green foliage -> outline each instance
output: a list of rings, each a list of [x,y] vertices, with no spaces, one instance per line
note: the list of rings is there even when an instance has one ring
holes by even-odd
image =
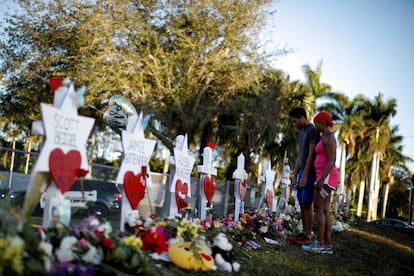
[[[47,257],[46,252],[39,250],[39,239],[31,225],[20,220],[11,210],[12,210],[7,201],[1,200],[0,203],[0,253],[0,275],[23,275],[28,272],[38,275],[45,275],[46,273],[44,262]]]
[[[39,105],[32,103],[52,102],[52,94],[47,85],[47,79],[52,75],[70,76],[78,86],[86,85],[88,89],[85,102],[102,110],[106,106],[100,103],[114,94],[122,94],[146,113],[151,113],[160,125],[150,127],[167,146],[171,146],[171,138],[178,133],[189,133],[189,143],[198,144],[202,139],[199,134],[212,117],[222,112],[221,104],[230,96],[240,93],[240,89],[250,86],[263,67],[265,58],[258,50],[259,46],[256,36],[260,29],[260,24],[265,15],[263,8],[270,0],[250,1],[233,0],[229,1],[162,1],[150,0],[137,2],[108,0],[95,5],[75,0],[53,1],[19,1],[21,15],[10,16],[1,38],[0,50],[4,59],[0,66],[2,73],[2,84],[6,87],[0,102],[9,104],[0,110],[1,114],[10,114],[9,120],[15,122],[21,129],[29,127],[32,121],[40,119]],[[100,113],[87,107],[80,110],[83,114],[100,118]],[[102,119],[97,119],[98,127],[102,127]]]

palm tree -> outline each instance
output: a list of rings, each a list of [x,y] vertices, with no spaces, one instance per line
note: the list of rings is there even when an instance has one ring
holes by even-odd
[[[321,83],[322,65],[322,61],[317,65],[316,70],[312,70],[312,68],[308,65],[303,65],[302,69],[305,75],[306,80],[306,84],[308,87],[309,93],[307,96],[307,100],[310,104],[311,109],[307,111],[308,117],[311,118],[313,117],[316,105],[316,100],[322,97],[329,92],[331,92],[331,86],[325,83]]]
[[[358,195],[357,207],[356,216],[361,217],[363,205],[364,200],[365,188],[369,174],[369,170],[368,170],[371,158],[364,150],[358,150],[362,147],[356,146],[355,153],[351,158],[349,158],[346,164],[346,169],[351,172],[353,172],[349,174],[349,182],[352,183],[353,194],[356,195],[357,182],[358,184],[359,182]],[[357,146],[361,140],[361,137],[356,139]]]
[[[318,111],[328,111],[332,116],[334,124],[334,130],[339,131],[338,135],[338,139],[341,146],[341,155],[340,170],[341,174],[339,190],[339,194],[345,194],[345,174],[346,160],[353,155],[356,142],[356,138],[360,135],[364,128],[363,122],[361,119],[361,113],[367,100],[363,95],[357,95],[355,98],[351,99],[344,94],[335,92],[330,92],[323,95],[322,99],[327,99],[327,101],[318,106]],[[354,186],[351,190],[355,191]]]
[[[384,182],[383,183],[381,199],[382,204],[381,217],[385,217],[386,213],[389,192],[391,188],[395,185],[395,181],[394,172],[397,169],[401,174],[401,171],[405,172],[407,175],[409,170],[405,164],[412,159],[402,154],[403,148],[402,144],[403,140],[403,137],[397,134],[398,130],[398,126],[394,126],[391,130],[392,134],[390,142],[387,146],[386,152],[381,164],[382,164],[382,168],[385,172],[388,171],[387,175],[383,175]]]
[[[392,132],[390,126],[390,120],[392,116],[395,116],[396,112],[396,100],[392,99],[387,102],[383,102],[383,96],[381,93],[376,96],[372,102],[370,101],[366,103],[365,110],[364,119],[366,123],[365,139],[364,148],[372,157],[369,190],[368,207],[367,222],[377,218],[377,213],[380,176],[385,172],[379,168],[380,161],[385,157],[387,146],[391,142]]]

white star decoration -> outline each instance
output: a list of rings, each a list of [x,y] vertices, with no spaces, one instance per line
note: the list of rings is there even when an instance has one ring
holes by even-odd
[[[81,168],[88,171],[88,162],[86,152],[86,143],[95,121],[95,119],[78,115],[77,107],[78,105],[73,83],[67,77],[55,92],[54,103],[54,107],[41,102],[41,110],[43,119],[42,124],[43,131],[45,135],[45,141],[35,166],[34,171],[49,172],[49,157],[52,150],[59,148],[65,153],[71,150],[78,150],[81,155]]]
[[[147,166],[147,172],[150,174],[149,161],[154,149],[156,141],[154,140],[146,139],[144,136],[143,121],[143,116],[141,112],[139,117],[135,116],[128,117],[128,122],[127,129],[122,132],[122,139],[123,157],[117,177],[116,182],[119,183],[123,183],[124,176],[127,171],[131,171],[137,174],[141,172],[141,166]],[[151,177],[147,178],[147,186],[150,187],[152,186]]]

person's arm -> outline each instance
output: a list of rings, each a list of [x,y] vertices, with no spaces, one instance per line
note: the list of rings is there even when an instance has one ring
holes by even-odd
[[[294,168],[293,173],[293,177],[292,181],[293,185],[295,185],[297,180],[297,175],[299,171],[299,155],[296,159]]]
[[[304,187],[306,186],[307,176],[311,170],[312,169],[315,157],[315,144],[310,144],[309,147],[309,152],[308,156],[306,160],[305,168],[304,169],[303,174],[300,180],[299,187],[303,188]]]
[[[336,158],[336,147],[337,147],[335,138],[332,133],[331,135],[327,136],[324,141],[323,143],[327,150],[329,160],[321,178],[317,179],[316,183],[315,185],[317,189],[319,189],[323,186],[324,182],[324,181],[328,176],[332,169],[335,164]]]

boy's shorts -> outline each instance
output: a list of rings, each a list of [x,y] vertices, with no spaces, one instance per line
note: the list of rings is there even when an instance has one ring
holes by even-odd
[[[315,176],[314,172],[309,172],[307,176],[306,186],[302,188],[298,187],[297,194],[298,199],[299,203],[311,203],[313,202],[314,192],[314,188]],[[297,176],[297,184],[301,178],[303,174],[303,170],[300,170]]]

